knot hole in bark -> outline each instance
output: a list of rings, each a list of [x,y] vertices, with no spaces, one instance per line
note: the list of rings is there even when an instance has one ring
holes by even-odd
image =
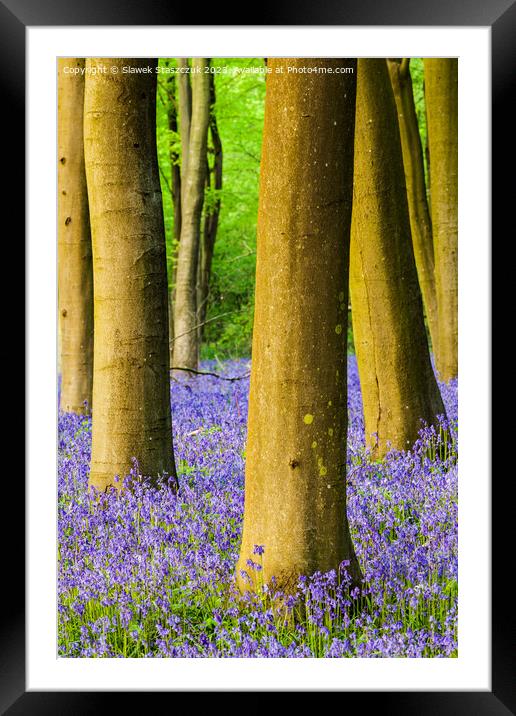
[[[297,459],[293,458],[289,460],[289,466],[293,469],[294,469],[299,466],[299,462]]]

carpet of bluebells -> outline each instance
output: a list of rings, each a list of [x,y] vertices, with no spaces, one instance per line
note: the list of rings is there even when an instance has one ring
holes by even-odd
[[[70,414],[59,414],[58,475],[58,653],[68,657],[457,657],[457,384],[441,386],[448,417],[437,430],[424,428],[411,452],[392,452],[381,462],[373,462],[364,447],[364,430],[356,358],[349,356],[348,511],[352,535],[365,580],[360,601],[347,588],[345,569],[299,580],[298,594],[281,601],[271,587],[254,596],[240,597],[235,588],[234,573],[242,527],[248,378],[232,382],[205,376],[171,382],[175,451],[180,483],[179,495],[167,484],[157,491],[138,479],[135,465],[132,489],[95,497],[87,488],[92,420]],[[249,361],[234,361],[217,368],[229,377],[249,373]],[[260,554],[267,546],[258,545],[254,569],[260,569]],[[205,363],[203,370],[214,370],[214,363]]]

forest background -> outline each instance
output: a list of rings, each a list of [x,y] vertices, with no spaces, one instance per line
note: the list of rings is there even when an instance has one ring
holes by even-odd
[[[200,356],[202,360],[225,360],[250,356],[254,313],[254,294],[256,251],[256,224],[258,212],[258,193],[265,96],[264,62],[262,58],[213,58],[210,63],[214,77],[216,98],[214,110],[223,150],[223,185],[221,190],[207,188],[204,195],[203,216],[220,198],[220,214],[210,279],[207,309]],[[157,106],[157,143],[166,237],[169,291],[173,289],[174,244],[174,213],[172,195],[172,169],[174,160],[180,165],[181,157],[180,134],[169,129],[169,115],[172,98],[167,86],[172,76],[164,69],[177,67],[176,58],[159,58],[161,71],[158,75]],[[415,104],[424,155],[426,182],[428,187],[427,138],[422,58],[411,58],[410,65]],[[351,315],[348,324],[348,351],[354,354]],[[213,164],[213,154],[208,160]]]

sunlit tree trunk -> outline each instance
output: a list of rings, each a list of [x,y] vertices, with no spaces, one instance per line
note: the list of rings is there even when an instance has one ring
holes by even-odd
[[[210,108],[209,74],[204,71],[207,64],[206,58],[193,58],[192,63],[192,113],[188,146],[188,157],[186,165],[186,173],[182,170],[182,222],[177,267],[174,313],[174,326],[175,332],[173,358],[173,364],[177,367],[196,369],[198,365],[199,351],[197,324],[197,275],[200,240],[200,230],[206,172],[207,136]]]
[[[174,310],[176,294],[177,266],[182,220],[182,204],[183,200],[182,191],[183,184],[182,177],[186,176],[186,171],[188,160],[189,142],[192,108],[192,94],[190,76],[190,67],[188,58],[177,58],[178,73],[177,78],[177,94],[174,86],[174,102],[177,96],[177,111],[174,111],[172,119],[169,113],[169,128],[175,127],[175,131],[179,130],[181,149],[180,162],[175,154],[171,154],[172,176],[172,190],[174,209],[174,237],[171,261],[172,266],[171,281],[171,290],[169,300],[170,367],[174,366],[174,344],[175,340],[174,317]],[[177,120],[179,116],[179,127]]]
[[[428,139],[428,122],[427,117],[426,100],[425,103],[425,117],[426,137],[425,141],[424,152],[426,164],[426,180],[427,198],[430,216],[431,216],[431,180],[430,163],[430,159]],[[435,271],[435,250],[434,252],[434,273]],[[423,90],[424,94],[426,94],[424,90],[425,83],[423,79]]]
[[[342,561],[347,559],[356,582],[361,576],[349,532],[346,511],[347,361],[346,353],[349,239],[351,213],[356,59],[268,59],[272,74],[267,76],[257,239],[256,291],[245,481],[245,503],[243,536],[236,577],[241,590],[251,589],[275,576],[278,586],[287,591],[295,590],[298,575],[309,575],[318,570],[338,569]],[[321,66],[350,69],[350,73],[314,74],[289,74],[287,67]],[[263,571],[254,571],[246,561],[263,562]],[[265,545],[263,558],[252,553],[255,545]]]
[[[423,152],[415,107],[411,75],[409,69],[409,58],[387,60],[397,110],[405,175],[412,240],[417,272],[433,348],[434,354],[438,352],[438,334],[437,303],[434,270],[434,255],[432,231],[425,182]]]
[[[76,58],[60,59],[58,64],[58,296],[61,387],[60,406],[62,410],[82,414],[91,412],[93,367],[93,282],[90,225],[84,161],[83,136],[84,74],[71,74],[70,69],[84,69],[84,59]]]
[[[155,133],[156,74],[127,74],[123,68],[137,69],[155,66],[156,61],[147,58],[94,58],[86,60],[85,116],[84,130],[86,170],[91,218],[95,291],[95,333],[91,470],[89,484],[101,490],[113,484],[115,475],[122,477],[130,472],[133,456],[138,460],[141,474],[155,480],[162,474],[175,475],[172,443],[168,349],[167,284],[165,241]],[[116,74],[109,69],[114,66],[119,70]]]
[[[386,63],[380,59],[358,59],[358,69],[353,212],[351,239],[350,284],[354,338],[363,398],[366,438],[377,456],[383,456],[390,446],[401,449],[410,447],[418,435],[422,419],[431,425],[445,411],[432,368],[424,324],[422,304],[412,245],[400,138],[395,104]]]
[[[181,226],[181,180],[180,157],[173,141],[170,150],[171,182],[171,190],[174,216],[171,258],[171,275],[169,297],[169,330],[170,352],[170,363],[172,367],[173,355],[174,329],[173,313],[174,297],[174,288],[176,280],[177,260],[177,255],[180,238]],[[168,125],[171,136],[177,136],[178,132],[178,103],[175,77],[172,73],[168,85]]]
[[[188,58],[177,58],[178,74],[178,93],[179,115],[179,122],[181,146],[181,174],[184,180],[186,176],[189,155],[189,147],[190,133],[192,114],[192,86],[190,78],[190,67]]]
[[[436,286],[439,330],[438,350],[436,354],[436,365],[441,379],[446,382],[458,375],[458,60],[453,58],[441,59],[425,59],[424,64],[428,136],[432,176],[431,193],[431,213],[434,242]]]

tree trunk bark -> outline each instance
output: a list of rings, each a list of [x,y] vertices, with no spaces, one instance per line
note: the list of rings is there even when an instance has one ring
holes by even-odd
[[[431,180],[430,161],[430,157],[428,139],[428,123],[426,102],[426,98],[425,83],[423,78],[423,91],[425,98],[425,117],[426,135],[424,151],[425,155],[426,163],[426,175],[427,195],[427,199],[430,217],[431,217]],[[434,277],[435,275],[435,249],[434,251]]]
[[[86,169],[92,230],[95,303],[94,401],[91,468],[89,484],[102,491],[112,485],[122,487],[114,479],[116,474],[122,478],[130,472],[133,456],[138,460],[140,474],[150,477],[156,485],[158,476],[175,476],[172,440],[168,362],[168,325],[166,255],[161,195],[156,151],[155,116],[156,73],[132,73],[157,64],[150,58],[91,58],[86,61],[86,69],[97,71],[86,75],[84,132]]]
[[[431,364],[423,317],[422,303],[412,246],[400,137],[394,98],[385,61],[378,59],[358,59],[358,72],[353,211],[350,268],[350,287],[354,338],[363,398],[366,438],[376,456],[382,457],[390,448],[407,449],[417,439],[422,419],[432,425],[438,415],[445,412]]]
[[[181,175],[185,180],[189,156],[189,146],[192,112],[192,85],[190,79],[190,70],[188,58],[177,58],[177,63],[179,71],[178,76],[179,121],[180,127],[181,151]],[[184,192],[184,181],[182,190]]]
[[[84,68],[84,58],[58,59],[58,286],[61,387],[60,406],[63,411],[85,414],[91,413],[92,403],[93,360],[93,288],[92,255],[89,212],[84,161],[83,136],[84,74],[69,74],[69,68]]]
[[[288,593],[296,588],[298,576],[338,568],[343,560],[349,560],[354,581],[361,579],[346,517],[347,359],[346,353],[349,243],[352,191],[356,59],[268,59],[272,74],[267,76],[257,240],[256,292],[247,447],[243,538],[236,574],[240,590],[254,589],[275,577],[278,587]],[[319,67],[350,68],[351,72],[326,74],[289,73],[288,68]],[[263,571],[254,571],[246,561],[259,562],[263,559]],[[255,544],[266,548],[262,559],[253,553]]]
[[[181,229],[181,180],[180,157],[174,146],[171,145],[170,154],[172,199],[174,211],[174,229],[173,237],[176,242],[179,242]],[[176,92],[176,85],[174,75],[171,75],[170,90],[168,98],[169,102],[168,121],[169,131],[173,134],[178,134],[178,120]]]
[[[178,153],[175,148],[171,147],[170,155],[172,200],[174,213],[174,222],[172,246],[171,267],[171,287],[169,293],[169,327],[170,357],[170,367],[173,363],[174,325],[173,314],[174,298],[177,267],[177,257],[181,228],[181,181],[180,158]],[[177,109],[177,98],[175,77],[171,74],[171,80],[169,84],[170,90],[168,98],[169,103],[168,122],[170,133],[178,134]]]
[[[199,291],[198,306],[199,342],[201,342],[204,330],[203,324],[206,319],[209,293],[209,286],[212,262],[221,206],[220,196],[217,195],[215,201],[209,210],[205,210],[204,224],[201,245],[199,272]],[[222,143],[218,129],[215,111],[215,104],[216,100],[214,79],[214,75],[210,73],[210,117],[209,126],[214,157],[212,169],[208,165],[207,187],[219,192],[222,188],[223,166],[223,160]]]
[[[434,241],[436,286],[438,313],[439,337],[436,364],[441,380],[447,382],[458,375],[458,59],[429,59],[425,58],[424,63],[428,136],[432,175],[431,212]]]
[[[409,59],[402,60],[387,60],[397,110],[405,175],[412,240],[418,278],[427,319],[434,355],[438,353],[438,333],[437,304],[434,269],[434,255],[432,231],[425,182],[423,153],[414,101],[412,82],[409,69]]]
[[[182,212],[184,179],[186,175],[188,160],[192,107],[192,93],[190,77],[190,69],[188,58],[177,58],[178,69],[183,71],[178,74],[178,93],[179,127],[181,147],[181,157],[180,164],[176,166],[176,172],[171,179],[175,179],[178,190],[174,195],[174,206],[175,216],[180,216],[180,221],[174,223],[174,237],[176,242],[172,252],[172,289],[169,301],[170,343],[170,367],[174,366],[174,346],[175,338],[174,315],[176,296],[177,266],[182,220]]]
[[[174,317],[175,338],[174,342],[173,363],[175,367],[197,369],[199,357],[198,333],[196,328],[197,314],[197,278],[200,238],[200,228],[206,172],[207,135],[209,119],[209,73],[204,72],[208,61],[204,58],[194,58],[192,62],[192,114],[188,146],[188,157],[185,172],[182,176],[182,223],[177,266]]]

